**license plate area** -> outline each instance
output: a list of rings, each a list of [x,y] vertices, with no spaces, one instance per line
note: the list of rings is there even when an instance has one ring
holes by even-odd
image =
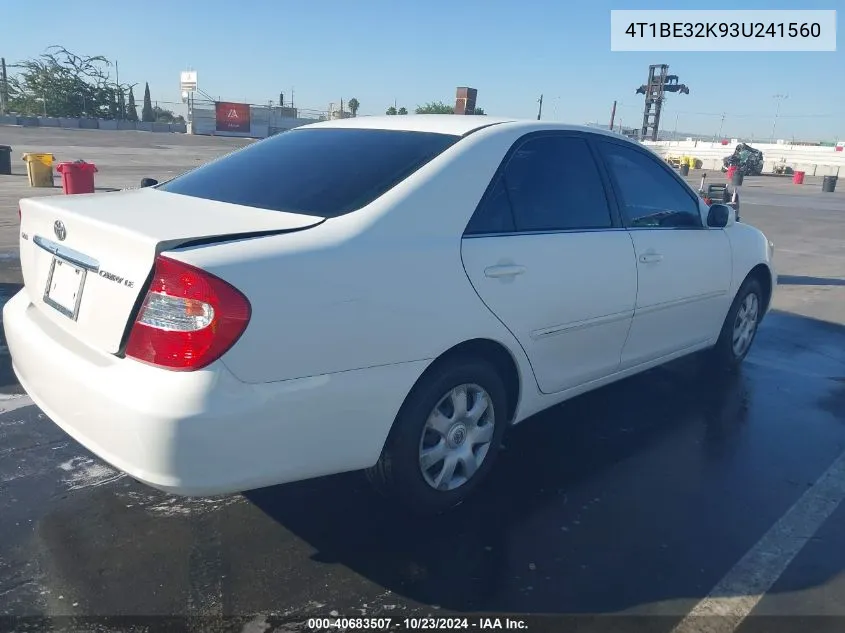
[[[77,320],[80,303],[87,272],[84,268],[79,267],[57,256],[53,256],[43,297],[45,303],[72,320]]]

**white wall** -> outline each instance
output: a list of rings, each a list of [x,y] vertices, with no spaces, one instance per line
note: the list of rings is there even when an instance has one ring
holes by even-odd
[[[833,147],[802,146],[786,144],[752,143],[752,147],[762,152],[764,161],[764,173],[771,173],[775,164],[783,160],[785,165],[796,171],[804,171],[808,176],[845,175],[845,149],[838,151]],[[643,144],[649,147],[661,156],[692,156],[701,160],[703,169],[721,169],[723,158],[733,153],[737,143],[726,145],[719,143],[696,141],[645,141]]]

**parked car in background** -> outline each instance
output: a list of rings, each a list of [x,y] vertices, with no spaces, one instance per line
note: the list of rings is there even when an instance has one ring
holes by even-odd
[[[61,428],[101,458],[149,486],[181,495],[222,494],[347,471],[365,470],[376,486],[420,512],[442,512],[467,498],[492,469],[506,429],[561,401],[700,350],[715,366],[732,369],[745,359],[776,286],[771,244],[758,229],[736,222],[733,210],[722,204],[707,205],[668,165],[647,148],[611,132],[553,123],[463,116],[356,117],[310,125],[258,142],[164,183],[113,193],[21,200],[20,254],[25,287],[4,306],[4,327],[16,375],[33,400]]]

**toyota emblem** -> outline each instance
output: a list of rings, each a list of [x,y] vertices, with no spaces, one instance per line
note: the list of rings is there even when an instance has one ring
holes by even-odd
[[[67,233],[66,228],[64,224],[61,220],[56,220],[54,223],[54,232],[59,241],[64,241],[66,237]]]

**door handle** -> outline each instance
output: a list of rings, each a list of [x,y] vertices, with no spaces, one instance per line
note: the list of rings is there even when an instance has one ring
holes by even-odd
[[[657,263],[663,260],[663,255],[656,253],[648,253],[640,255],[639,260],[642,263],[650,264],[651,263]]]
[[[485,268],[484,273],[486,277],[493,278],[512,277],[523,274],[527,271],[524,266],[516,265],[498,265],[486,268]]]

